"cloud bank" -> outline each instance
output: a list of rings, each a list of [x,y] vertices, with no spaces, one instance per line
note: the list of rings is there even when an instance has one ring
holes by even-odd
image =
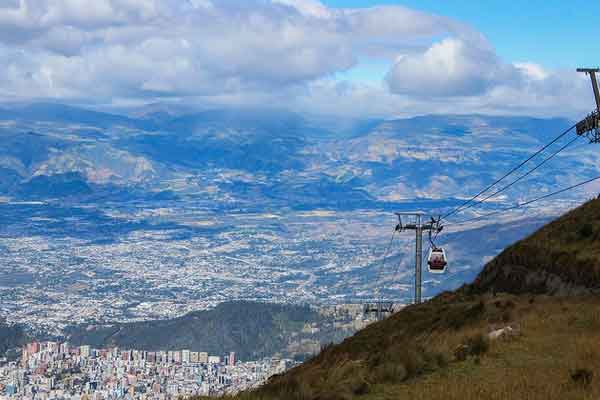
[[[501,60],[483,36],[459,21],[398,6],[377,7],[364,9],[332,9],[315,0],[4,0],[0,6],[0,101],[45,99],[108,104],[177,101],[207,105],[214,104],[282,105],[302,111],[362,116],[385,116],[434,112],[487,112],[573,115],[585,111],[589,98],[586,78],[562,71],[547,71],[533,62],[511,63]],[[336,76],[365,62],[389,63],[389,70],[379,86],[357,80],[343,82]]]

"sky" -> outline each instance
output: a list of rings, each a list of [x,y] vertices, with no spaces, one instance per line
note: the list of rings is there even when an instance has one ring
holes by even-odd
[[[380,5],[400,5],[454,18],[470,25],[485,35],[495,47],[499,56],[507,60],[518,61],[532,60],[549,68],[570,68],[583,65],[600,65],[598,54],[598,38],[600,38],[600,25],[597,20],[600,15],[600,2],[576,0],[540,0],[518,1],[492,0],[479,1],[465,0],[357,0],[353,1],[327,0],[322,3],[332,7],[372,7]]]
[[[535,0],[529,2],[434,0],[389,1],[385,0],[94,0],[3,0],[0,4],[0,102],[51,101],[102,107],[135,107],[156,103],[202,108],[225,107],[280,107],[298,112],[354,118],[473,113],[514,115],[582,117],[594,107],[589,79],[574,70],[579,66],[600,64],[596,42],[600,29],[593,16],[600,15],[599,2]]]

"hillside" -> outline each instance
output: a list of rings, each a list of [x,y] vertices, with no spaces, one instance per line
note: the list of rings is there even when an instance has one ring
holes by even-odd
[[[5,356],[6,352],[10,350],[20,346],[27,342],[27,335],[24,331],[22,326],[14,324],[10,324],[6,322],[7,321],[0,316],[0,358]]]
[[[519,294],[523,292],[558,295],[600,294],[600,200],[594,200],[587,203],[545,226],[530,236],[507,248],[486,266],[472,286],[478,292],[500,291]]]
[[[212,310],[193,312],[178,318],[106,325],[85,325],[73,326],[67,330],[69,342],[75,345],[87,344],[100,348],[115,346],[145,350],[155,350],[159,349],[174,350],[189,349],[193,351],[205,351],[211,354],[219,355],[234,351],[240,360],[257,359],[279,353],[288,356],[306,356],[299,342],[313,343],[311,347],[305,348],[306,353],[312,353],[320,341],[337,340],[336,333],[321,324],[323,317],[316,311],[307,306],[287,305],[237,301],[222,303]],[[316,335],[302,332],[304,325],[318,323],[322,328]],[[287,349],[296,342],[295,352]]]
[[[318,356],[283,375],[274,377],[263,388],[237,396],[240,400],[263,399],[395,399],[399,398],[424,399],[589,399],[600,397],[600,378],[594,374],[600,366],[600,299],[592,295],[598,285],[598,261],[593,259],[599,249],[597,236],[600,226],[600,200],[593,200],[545,226],[527,238],[511,246],[487,265],[472,285],[467,285],[454,292],[446,292],[423,304],[407,307],[386,320],[368,327],[338,345],[325,348]],[[490,340],[490,331],[511,326],[511,330],[499,339]]]

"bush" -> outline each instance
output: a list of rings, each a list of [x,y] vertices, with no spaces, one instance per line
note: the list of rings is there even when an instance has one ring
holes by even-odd
[[[513,319],[513,315],[511,311],[509,310],[505,310],[502,314],[502,321],[505,323],[509,322]]]
[[[489,349],[489,341],[487,337],[480,333],[473,336],[466,338],[461,345],[456,348],[454,352],[455,359],[458,361],[464,361],[470,356],[474,356],[478,357],[486,353]]]
[[[571,372],[571,378],[574,383],[577,383],[587,387],[591,384],[593,377],[593,371],[590,370],[585,368],[579,368]]]
[[[475,356],[479,356],[485,354],[489,349],[489,341],[487,337],[480,333],[476,335],[466,339],[465,345],[469,348],[469,355]]]
[[[376,382],[381,383],[399,383],[407,379],[408,375],[407,370],[403,364],[394,363],[390,362],[386,362],[376,367],[373,372],[373,377]]]
[[[456,361],[465,361],[469,354],[469,350],[467,345],[461,344],[454,351],[454,356]]]
[[[586,239],[591,237],[593,235],[594,231],[593,227],[590,223],[586,223],[580,228],[579,232],[579,236]]]
[[[450,308],[444,313],[443,318],[446,326],[450,327],[451,329],[458,330],[463,327],[474,321],[476,321],[485,313],[486,307],[484,301],[480,301],[475,304],[467,304]]]

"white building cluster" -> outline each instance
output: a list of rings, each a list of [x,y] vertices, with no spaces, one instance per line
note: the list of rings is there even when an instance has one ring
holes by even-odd
[[[92,400],[117,399],[164,400],[197,395],[207,396],[233,393],[260,385],[272,375],[283,372],[294,363],[290,360],[268,358],[258,361],[245,362],[237,361],[233,352],[222,357],[188,350],[172,351],[156,351],[122,350],[118,348],[96,349],[87,346],[71,347],[67,343],[47,342],[41,343],[35,342],[23,347],[20,361],[7,362],[0,367],[0,399],[31,400]]]

